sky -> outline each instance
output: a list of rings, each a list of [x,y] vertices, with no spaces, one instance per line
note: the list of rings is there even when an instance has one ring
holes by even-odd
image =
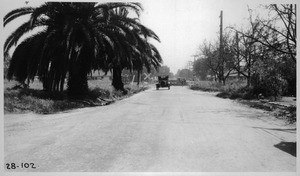
[[[148,26],[155,31],[162,41],[157,46],[164,60],[164,64],[170,67],[171,71],[175,74],[178,70],[186,67],[188,61],[193,61],[193,55],[197,53],[197,49],[204,40],[210,41],[217,40],[218,36],[220,21],[220,13],[223,9],[223,26],[233,25],[237,23],[245,23],[248,16],[247,5],[246,3],[236,0],[225,1],[217,0],[162,0],[154,3],[149,1],[144,2],[144,6],[145,10],[141,17],[142,23]]]
[[[197,53],[197,50],[204,40],[211,41],[217,40],[218,36],[220,21],[220,12],[223,11],[223,26],[235,26],[239,28],[248,24],[247,18],[249,17],[248,8],[254,9],[258,9],[259,5],[277,2],[286,2],[295,3],[295,0],[284,1],[252,0],[136,0],[142,4],[144,10],[141,13],[140,19],[142,24],[153,30],[160,38],[161,42],[160,43],[155,41],[152,42],[158,49],[163,59],[165,65],[169,66],[174,75],[178,71],[176,70],[186,68],[188,61],[193,61],[193,55]],[[4,15],[11,10],[19,7],[28,6],[36,6],[42,4],[43,1],[35,0],[25,0],[28,1],[26,5],[24,0],[2,0],[1,11],[2,20]],[[14,24],[5,28],[2,33],[2,37],[7,37],[9,33],[13,30]],[[14,25],[18,25],[25,19],[21,19]],[[98,2],[105,2],[103,1],[95,1]]]

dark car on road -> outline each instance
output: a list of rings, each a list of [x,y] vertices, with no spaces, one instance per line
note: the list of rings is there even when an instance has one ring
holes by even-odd
[[[169,82],[171,86],[176,86],[177,84],[177,80],[175,79],[169,79]]]
[[[169,90],[170,88],[169,76],[158,76],[158,83],[156,84],[156,88],[157,90],[162,87],[168,87]]]
[[[187,83],[186,78],[179,77],[178,79],[177,77],[177,85],[179,85],[183,86],[187,85]]]

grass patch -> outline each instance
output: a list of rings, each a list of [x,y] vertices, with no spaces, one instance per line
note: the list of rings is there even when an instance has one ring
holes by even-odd
[[[128,91],[128,95],[123,95],[122,92],[114,90],[109,79],[105,79],[101,80],[89,80],[89,92],[84,96],[76,99],[68,97],[66,91],[50,93],[42,90],[42,84],[38,81],[30,84],[30,88],[14,88],[17,82],[11,81],[13,82],[4,81],[4,113],[23,113],[32,112],[42,114],[47,114],[60,112],[78,108],[97,106],[101,106],[109,104],[117,100],[127,97],[144,90],[148,87],[141,87],[134,85],[126,85],[125,87]]]
[[[213,81],[201,81],[197,82],[190,86],[190,89],[195,90],[207,91],[212,92],[220,92],[216,95],[219,97],[224,98],[236,99],[238,98],[247,99],[251,98],[252,95],[249,94],[249,90],[250,89],[246,88],[246,81],[241,80],[231,80],[233,81],[228,81],[226,85],[224,85],[221,83]]]
[[[200,81],[196,82],[192,85],[190,85],[190,89],[194,90],[198,90],[212,92],[219,92],[222,85],[223,84],[217,83],[219,82],[209,81]]]
[[[221,83],[213,81],[201,81],[197,82],[189,87],[193,90],[197,90],[208,91],[219,92],[216,96],[221,98],[238,99],[250,100],[254,99],[258,99],[261,92],[258,90],[256,90],[252,87],[247,87],[247,85],[246,80],[229,80],[231,81],[227,81],[226,86]],[[267,97],[263,97],[270,100],[275,101],[279,98],[280,100],[280,97],[269,96]]]

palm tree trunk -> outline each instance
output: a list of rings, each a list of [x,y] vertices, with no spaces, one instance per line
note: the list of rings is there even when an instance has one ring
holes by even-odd
[[[76,97],[84,95],[86,92],[87,94],[88,89],[87,76],[83,74],[72,74],[74,75],[70,75],[68,81],[68,94],[71,96],[76,96]]]
[[[50,91],[48,80],[47,76],[43,76],[42,78],[43,86],[43,90],[48,91]]]
[[[71,96],[79,97],[87,93],[88,92],[87,71],[85,70],[83,65],[81,65],[79,69],[77,66],[75,66],[70,69],[68,80],[68,94]]]
[[[123,94],[127,94],[127,92],[124,87],[124,85],[122,81],[122,68],[117,66],[116,66],[114,67],[113,68],[113,76],[112,85],[116,90],[120,90],[123,91]]]
[[[137,83],[138,87],[140,83],[140,76],[141,78],[140,71],[139,69],[137,72]]]

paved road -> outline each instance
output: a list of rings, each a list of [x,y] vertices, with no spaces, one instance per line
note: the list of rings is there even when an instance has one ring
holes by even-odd
[[[171,87],[171,90],[162,90],[156,91],[154,88],[107,106],[102,107],[78,109],[70,112],[51,115],[36,115],[32,114],[20,115],[5,115],[5,163],[15,163],[19,166],[21,162],[34,163],[37,169],[24,169],[18,168],[13,171],[96,171],[165,172],[183,172],[187,171],[194,172],[216,172],[235,171],[244,172],[248,171],[259,172],[271,171],[275,172],[279,171],[296,172],[296,158],[291,148],[296,140],[296,132],[295,127],[285,125],[261,110],[249,108],[234,101],[215,97],[208,93],[190,90],[185,87]]]

